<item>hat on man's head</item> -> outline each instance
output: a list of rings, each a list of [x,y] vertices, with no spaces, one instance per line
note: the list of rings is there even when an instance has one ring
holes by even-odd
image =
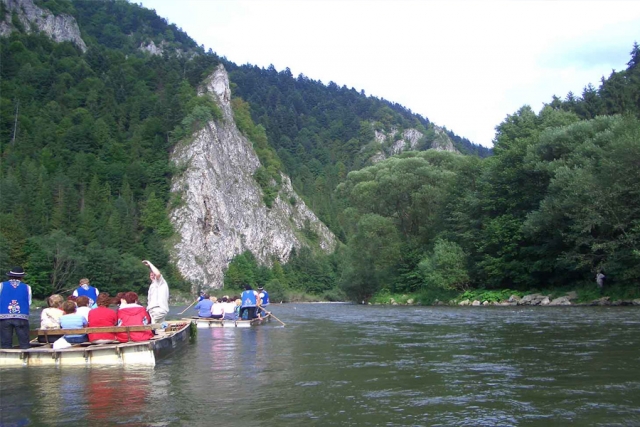
[[[7,276],[14,277],[21,277],[25,276],[26,273],[24,271],[22,267],[13,267],[10,272],[7,273]]]
[[[263,290],[264,288],[264,286],[260,285],[259,287],[258,285],[258,290]]]

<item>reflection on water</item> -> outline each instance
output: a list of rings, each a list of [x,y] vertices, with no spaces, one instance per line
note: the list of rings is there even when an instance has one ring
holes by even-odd
[[[224,421],[224,426],[372,425],[506,425],[640,425],[640,310],[632,308],[534,308],[382,307],[318,304],[273,306],[277,316],[287,322],[285,329],[276,324],[244,329],[216,328],[199,330],[198,339],[159,362],[155,369],[85,368],[37,368],[0,370],[0,424],[5,425],[115,425],[212,425],[212,419]]]

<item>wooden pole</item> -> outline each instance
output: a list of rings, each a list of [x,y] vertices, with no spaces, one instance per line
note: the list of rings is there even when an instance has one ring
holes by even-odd
[[[178,315],[181,315],[197,302],[198,302],[198,299],[196,300],[184,309],[182,312],[178,313]]]
[[[283,327],[287,325],[279,319],[274,315],[272,314],[274,313],[269,313],[269,315],[273,317],[279,322],[283,325]]]

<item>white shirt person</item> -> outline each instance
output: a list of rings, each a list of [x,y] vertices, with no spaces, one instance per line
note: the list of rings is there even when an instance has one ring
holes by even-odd
[[[163,323],[169,311],[169,289],[166,281],[158,269],[148,260],[141,261],[150,268],[150,276],[151,282],[148,293],[147,304],[147,310],[152,319],[152,323]]]

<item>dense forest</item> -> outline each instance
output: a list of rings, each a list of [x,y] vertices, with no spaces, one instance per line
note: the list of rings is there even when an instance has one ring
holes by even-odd
[[[634,187],[640,156],[640,79],[638,45],[634,45],[627,69],[603,78],[599,88],[587,85],[581,97],[569,93],[564,100],[554,97],[538,114],[526,105],[497,125],[493,153],[446,130],[460,154],[428,150],[434,136],[432,122],[397,104],[366,95],[363,91],[292,76],[290,71],[234,64],[197,45],[188,35],[151,11],[126,1],[37,0],[38,6],[75,16],[88,49],[85,54],[70,42],[56,43],[41,34],[29,34],[13,19],[17,30],[0,41],[0,268],[24,265],[36,297],[71,287],[86,275],[98,288],[112,292],[129,289],[143,290],[148,280],[140,260],[150,258],[165,272],[173,289],[189,288],[168,258],[173,231],[166,212],[174,201],[168,190],[174,170],[168,158],[173,145],[219,113],[213,104],[195,95],[197,86],[219,62],[229,70],[238,126],[252,139],[266,170],[289,174],[298,193],[343,242],[333,255],[321,255],[305,248],[296,252],[286,265],[260,266],[250,252],[233,259],[225,277],[225,286],[234,289],[244,283],[267,284],[277,300],[310,293],[329,299],[353,298],[359,301],[381,292],[424,294],[426,300],[474,288],[531,290],[593,283],[596,271],[605,271],[610,291],[634,296],[640,279],[638,240],[640,236],[640,200]],[[369,160],[378,146],[373,131],[390,134],[412,128],[423,133],[419,151],[405,152],[374,164]],[[140,48],[152,42],[164,50],[155,56]]]

